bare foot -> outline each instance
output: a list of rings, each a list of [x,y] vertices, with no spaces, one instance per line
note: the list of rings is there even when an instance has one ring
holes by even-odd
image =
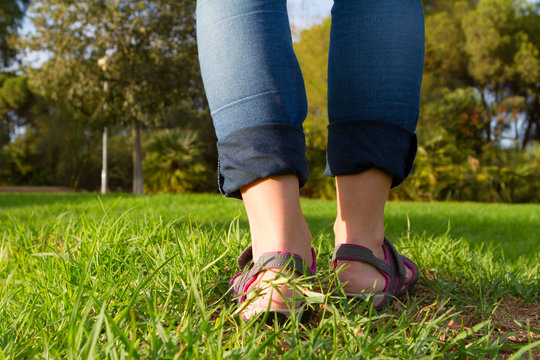
[[[373,266],[369,264],[352,260],[338,260],[336,269],[344,268],[338,275],[340,282],[344,284],[343,288],[346,294],[362,294],[367,295],[374,293],[373,303],[376,307],[381,306],[385,299],[383,294],[374,295],[385,291],[387,281],[386,277]],[[406,265],[406,279],[405,284],[407,284],[413,279],[413,272]],[[381,259],[385,258],[383,249],[381,247],[378,252],[374,252],[374,255]],[[404,285],[402,291],[406,286]]]
[[[300,297],[297,291],[286,285],[282,285],[288,280],[278,274],[279,268],[274,271],[270,270],[260,272],[247,292],[247,297],[245,301],[239,305],[239,309],[243,316],[247,319],[264,312],[271,311],[287,313],[293,310],[301,304],[301,300],[294,300]],[[295,278],[299,276],[295,274],[290,277]]]
[[[298,272],[292,273],[292,269],[284,269],[276,268],[259,272],[250,286],[247,291],[246,300],[239,305],[239,312],[247,319],[259,314],[268,311],[279,312],[284,314],[288,314],[301,306],[303,301],[303,295],[297,290],[287,284],[290,279],[294,279],[300,276]],[[311,267],[311,263],[306,265]]]

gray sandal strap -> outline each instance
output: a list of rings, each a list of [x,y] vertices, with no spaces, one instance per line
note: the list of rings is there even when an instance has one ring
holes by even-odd
[[[387,275],[390,280],[388,287],[389,294],[398,294],[405,283],[406,279],[406,270],[402,257],[397,251],[393,244],[386,238],[384,240],[384,245],[388,252],[389,265],[384,261],[376,257],[370,249],[360,246],[352,244],[341,244],[335,249],[332,260],[332,264],[335,264],[339,260],[350,260],[364,262],[373,266],[379,271]],[[387,303],[391,302],[391,298],[387,298]]]
[[[350,244],[340,244],[335,250],[333,255],[332,262],[333,263],[338,260],[352,260],[364,262],[370,264],[379,270],[382,271],[391,277],[391,270],[390,266],[380,259],[376,257],[370,249],[356,245]]]
[[[243,270],[248,263],[253,260],[252,250],[252,246],[250,245],[238,256],[237,260],[237,264],[241,271],[242,270]]]
[[[393,266],[393,267],[397,267],[397,282],[396,293],[400,290],[404,284],[406,279],[406,270],[401,255],[397,251],[392,243],[385,238],[384,242],[390,254],[391,259],[390,260]],[[391,283],[390,291],[394,291],[395,283]]]
[[[285,269],[305,275],[312,276],[314,275],[313,271],[307,267],[304,260],[298,256],[287,253],[265,253],[259,258],[257,262],[252,264],[250,268],[242,274],[239,277],[233,284],[233,289],[237,294],[242,293],[245,285],[249,280],[260,272],[272,268],[281,268],[280,272]],[[237,259],[237,263],[241,270],[244,270],[249,263],[253,260],[252,247],[250,246],[245,249]]]

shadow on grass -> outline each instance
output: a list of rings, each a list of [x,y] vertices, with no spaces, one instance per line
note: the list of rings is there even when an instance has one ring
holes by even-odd
[[[487,204],[471,203],[389,203],[385,217],[387,225],[386,233],[397,238],[406,237],[408,232],[412,235],[440,236],[447,234],[456,239],[462,238],[476,248],[484,247],[493,249],[498,259],[502,256],[508,259],[515,260],[522,256],[528,257],[533,253],[540,251],[538,240],[538,232],[540,221],[540,205],[532,205]]]
[[[83,204],[89,201],[95,200],[99,195],[96,193],[0,193],[0,208],[4,208],[6,209],[33,206],[43,206],[59,204],[67,204],[72,205]],[[125,198],[133,195],[117,193],[119,194],[109,194],[106,196],[117,198]]]

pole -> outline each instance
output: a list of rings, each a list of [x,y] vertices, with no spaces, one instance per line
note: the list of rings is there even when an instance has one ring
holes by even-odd
[[[105,125],[103,132],[103,146],[102,161],[101,184],[101,193],[106,195],[108,188],[108,129]],[[105,81],[103,85],[103,91],[105,95],[108,90],[108,81]],[[103,105],[103,111],[105,115],[107,108],[107,102],[105,101]]]
[[[101,183],[101,191],[102,195],[107,193],[108,183],[108,173],[107,175],[108,169],[107,159],[108,145],[108,128],[104,126],[103,137],[103,153],[102,162]]]

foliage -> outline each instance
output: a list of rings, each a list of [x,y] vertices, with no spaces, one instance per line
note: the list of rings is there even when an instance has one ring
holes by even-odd
[[[149,126],[157,124],[163,111],[180,99],[197,99],[202,93],[198,72],[194,19],[195,1],[147,0],[130,1],[118,0],[102,2],[88,1],[66,1],[46,0],[33,3],[30,9],[31,18],[36,29],[34,34],[21,41],[21,48],[48,52],[50,58],[39,70],[33,71],[31,77],[40,93],[54,101],[62,101],[72,107],[72,111],[83,115],[97,129],[108,123],[121,124],[130,123],[132,128],[133,148],[134,192],[139,193],[143,190],[142,167],[142,152],[140,142],[141,125]]]
[[[519,145],[503,147],[487,140],[485,131],[486,127],[480,99],[475,88],[459,88],[453,91],[442,87],[437,93],[439,98],[423,105],[421,124],[418,129],[420,146],[412,174],[401,186],[393,190],[391,195],[393,199],[426,200],[453,200],[495,202],[540,202],[538,179],[540,175],[538,150],[540,143],[521,151]],[[493,128],[495,133],[502,133],[501,122],[497,122]]]
[[[26,8],[30,2],[30,0],[2,0],[0,3],[0,65],[7,66],[14,57],[16,53],[12,43],[11,42],[12,38],[16,33],[21,24]]]
[[[451,89],[475,87],[481,97],[486,126],[484,130],[487,141],[497,141],[508,135],[508,131],[500,133],[492,132],[491,121],[495,117],[509,129],[513,126],[515,134],[514,138],[520,140],[523,148],[531,141],[540,141],[538,121],[540,117],[540,90],[539,85],[540,61],[539,53],[540,45],[540,12],[537,6],[526,2],[509,0],[482,0],[476,5],[462,1],[447,3],[443,10],[429,15],[426,19],[426,54],[424,84],[422,95],[423,102],[432,99],[438,87],[447,87]],[[516,113],[523,117],[519,124],[516,119]]]
[[[88,131],[84,119],[74,118],[72,114],[62,108],[52,108],[37,118],[39,128],[25,127],[25,133],[19,136],[2,148],[0,159],[4,173],[3,182],[7,185],[17,184],[22,185],[62,185],[69,186],[76,190],[83,184],[85,188],[93,182],[86,179],[99,178],[99,164],[91,161],[94,149],[99,139],[99,133]]]
[[[144,170],[149,175],[147,178],[147,190],[150,192],[170,192],[175,193],[206,190],[208,189],[209,172],[206,164],[202,161],[201,152],[202,147],[196,133],[189,131],[176,129],[174,130],[164,130],[152,133],[145,145],[146,157],[143,164]]]
[[[19,137],[1,148],[0,153],[0,185],[49,185],[55,181],[53,169],[47,167],[48,163],[43,162],[37,148],[36,139],[37,137],[35,133],[28,133],[23,137]]]
[[[420,147],[413,173],[401,186],[393,190],[391,194],[392,199],[423,200],[446,200],[463,201],[540,203],[540,186],[537,180],[540,178],[539,155],[538,146],[531,151],[523,151],[495,149],[491,152],[479,158],[470,156],[465,160],[456,164],[442,146],[437,152],[437,157],[428,158],[426,148]],[[439,147],[442,137],[435,141],[429,146]]]
[[[115,192],[130,192],[132,188],[132,183],[133,179],[132,175],[133,171],[132,154],[130,149],[132,149],[132,138],[126,135],[120,130],[113,128],[112,135],[109,135],[108,142],[108,186],[110,191]],[[93,177],[93,186],[83,187],[87,189],[98,189],[98,177]],[[99,165],[100,170],[102,158],[96,155],[100,155],[102,154],[94,151],[95,160],[93,160]],[[101,146],[98,150],[102,150]]]
[[[474,86],[474,81],[469,73],[467,68],[468,58],[465,48],[465,35],[461,25],[463,17],[473,8],[470,4],[463,1],[451,2],[437,2],[445,5],[440,5],[441,10],[428,15],[425,20],[426,34],[424,76],[423,83],[422,100],[432,99],[434,95],[429,90],[440,87],[446,87],[453,88]]]
[[[40,117],[33,116],[36,126],[24,126],[24,133],[17,136],[0,150],[0,185],[60,185],[78,189],[97,191],[100,185],[101,155],[101,131],[89,131],[85,116],[77,118],[66,108],[43,108]],[[201,114],[183,106],[172,109],[163,116],[165,123],[171,130],[157,130],[153,132],[144,132],[143,136],[149,137],[148,144],[166,133],[174,133],[175,140],[190,139],[187,158],[181,149],[171,153],[168,145],[175,146],[172,142],[162,143],[165,147],[147,147],[148,154],[145,164],[145,173],[149,178],[150,183],[147,189],[152,192],[215,191],[215,173],[214,166],[217,156],[215,149],[215,137],[209,116],[205,113]],[[132,186],[132,166],[131,155],[132,140],[121,127],[109,127],[108,162],[109,190],[114,191],[129,191]],[[182,180],[180,185],[163,182],[168,175],[159,161],[167,161],[167,155],[172,162],[182,161],[182,166],[176,169],[176,177]],[[159,184],[168,184],[160,189]]]
[[[33,117],[40,113],[43,109],[43,104],[37,95],[30,89],[27,76],[18,76],[8,73],[0,73],[0,147],[8,143],[14,136],[15,130],[31,123]]]
[[[454,1],[440,0],[422,0],[422,3],[424,11],[428,15],[440,13],[446,11],[451,10],[454,4]],[[469,6],[473,6],[477,4],[479,0],[460,0],[461,3]]]
[[[522,141],[524,147],[532,140],[540,141],[540,39],[538,35],[540,31],[540,12],[531,4],[509,0],[481,0],[476,9],[468,13],[463,19],[462,26],[465,36],[465,50],[469,57],[468,70],[483,95],[487,90],[495,98],[490,110],[486,105],[486,109],[492,113],[509,97],[521,97],[525,106],[524,112],[526,125]]]
[[[316,25],[309,29],[301,32],[300,42],[293,44],[304,76],[306,91],[308,98],[308,116],[304,124],[304,130],[306,137],[306,152],[310,173],[307,184],[302,190],[302,195],[316,198],[329,199],[335,197],[333,180],[323,175],[326,165],[326,146],[327,142],[326,129],[328,122],[327,103],[326,99],[328,55],[330,26],[330,19],[326,19],[320,25]]]

